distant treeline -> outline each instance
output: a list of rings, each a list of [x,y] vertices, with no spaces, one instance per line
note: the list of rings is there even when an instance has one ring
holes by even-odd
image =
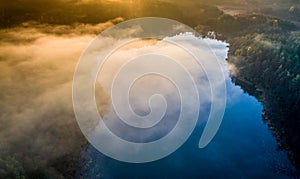
[[[209,31],[216,31],[217,38],[230,42],[230,52],[228,61],[236,66],[236,71],[232,73],[233,80],[243,88],[246,92],[257,97],[264,105],[264,118],[276,137],[280,147],[289,151],[289,156],[295,165],[300,168],[300,97],[300,46],[300,36],[297,28],[293,23],[276,18],[259,14],[253,14],[232,16],[225,14],[216,7],[208,4],[204,4],[198,1],[175,1],[171,3],[167,1],[144,0],[141,5],[109,3],[103,3],[99,0],[98,3],[83,3],[79,0],[70,0],[66,1],[58,0],[45,1],[39,0],[1,0],[0,5],[0,28],[9,28],[27,21],[36,21],[40,23],[57,24],[89,23],[95,24],[119,17],[127,19],[139,17],[155,16],[175,19],[193,27],[204,35]],[[67,154],[54,161],[42,161],[36,153],[27,158],[28,154],[16,153],[9,149],[0,149],[0,178],[55,178],[57,173],[66,178],[72,178],[75,174],[77,157],[81,148],[76,148],[74,154]],[[75,130],[77,124],[72,124],[73,128],[68,129],[76,134],[81,132]],[[83,137],[80,141],[84,141]]]
[[[67,1],[59,0],[44,1],[38,0],[19,0],[17,1],[5,0],[0,1],[0,28],[6,28],[19,25],[21,23],[28,21],[36,21],[40,23],[59,24],[69,25],[75,23],[85,23],[94,24],[107,21],[118,17],[122,17],[126,19],[154,16],[174,19],[185,23],[189,25],[194,26],[211,18],[216,18],[222,14],[222,13],[217,7],[205,4],[200,1],[196,2],[190,1],[176,1],[172,2],[156,0],[152,1],[144,0],[137,0],[134,2],[124,1],[120,2],[106,1],[88,1],[88,4],[83,0],[71,0]]]

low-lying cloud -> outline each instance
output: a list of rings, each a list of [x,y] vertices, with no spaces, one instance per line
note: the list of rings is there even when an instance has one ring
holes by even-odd
[[[55,165],[57,160],[65,160],[67,156],[71,156],[73,163],[77,158],[71,154],[77,155],[85,143],[85,139],[81,133],[74,116],[71,96],[72,90],[72,79],[76,64],[82,52],[96,36],[100,32],[118,22],[124,21],[121,17],[106,22],[94,25],[83,24],[65,25],[59,25],[41,24],[33,21],[24,23],[14,28],[0,30],[0,71],[0,91],[0,139],[1,143],[0,150],[6,152],[0,152],[0,158],[6,161],[6,157],[18,154],[16,159],[21,167],[28,169],[27,160],[21,161],[26,157],[32,158],[32,167],[28,168],[33,171],[40,167],[47,167],[53,177],[61,175]],[[147,82],[152,88],[135,87],[131,101],[134,109],[138,114],[145,114],[150,111],[146,102],[147,96],[142,94],[152,94],[156,86],[158,91],[164,91],[171,107],[166,118],[175,119],[178,112],[178,99],[173,97],[178,95],[173,85],[162,79],[157,81]],[[151,43],[138,48],[130,47],[121,51],[117,55],[113,65],[117,67],[123,63],[121,58],[128,57],[149,51],[173,52],[170,46],[162,45],[158,42],[152,41]],[[165,135],[177,121],[171,119],[168,125],[140,136],[136,140],[142,141]],[[227,55],[227,44],[207,39],[223,66]],[[207,82],[202,71],[195,70],[193,66],[187,66],[200,81],[199,91],[207,91]],[[211,102],[208,94],[202,92],[201,97],[202,102]],[[106,95],[104,100],[98,105],[107,107],[109,99]],[[104,80],[111,80],[110,73],[105,72]],[[126,133],[127,138],[132,139],[136,133]],[[119,135],[124,135],[123,131],[117,127]],[[107,112],[99,110],[102,116]],[[105,93],[109,89],[104,85]],[[142,79],[139,84],[146,83]]]
[[[123,46],[109,56],[103,65],[98,75],[98,80],[107,94],[111,94],[113,81],[116,76],[121,78],[120,83],[127,83],[127,77],[131,76],[135,73],[139,73],[137,69],[145,68],[142,66],[136,66],[134,70],[124,71],[124,73],[118,74],[119,70],[129,64],[134,58],[142,56],[146,54],[157,54],[167,56],[176,61],[189,71],[196,82],[196,87],[200,93],[200,98],[202,106],[199,108],[204,108],[205,114],[201,113],[200,121],[203,122],[207,120],[207,111],[205,111],[212,102],[217,104],[223,101],[217,97],[211,98],[211,85],[207,78],[207,71],[214,78],[220,74],[219,71],[223,70],[224,78],[220,77],[215,83],[216,86],[222,85],[228,77],[228,72],[225,59],[227,58],[228,44],[217,40],[209,39],[203,39],[196,37],[190,33],[177,35],[173,37],[169,37],[162,41],[153,39],[147,40],[143,39],[135,41],[134,39],[124,39],[124,42],[131,41],[131,43]],[[133,116],[132,112],[144,116],[154,111],[159,110],[163,106],[154,106],[150,111],[149,100],[152,94],[160,94],[164,96],[166,100],[168,108],[163,119],[157,126],[146,129],[138,129],[127,125],[119,120],[115,110],[111,103],[109,112],[104,116],[104,119],[111,130],[118,136],[129,141],[144,142],[156,140],[170,132],[176,123],[179,116],[181,100],[175,85],[168,79],[161,76],[152,74],[144,76],[136,81],[130,89],[118,89],[125,91],[129,90],[129,101],[133,111],[124,111],[126,108],[121,109],[126,116]],[[168,43],[167,40],[173,40],[178,42],[191,44],[195,48],[201,49],[202,56],[199,63],[206,63],[204,71],[198,63],[187,53],[182,49],[172,43]],[[96,59],[102,53],[95,50],[89,50],[89,55],[90,59],[98,60]],[[99,126],[91,136],[91,140],[96,139],[98,134],[102,136]],[[156,66],[156,70],[161,71],[172,67]],[[117,41],[114,39],[107,39],[103,38],[103,40],[107,40],[107,44],[112,44]],[[93,44],[99,48],[103,46],[103,41],[98,40],[98,44]],[[194,103],[195,98],[188,100],[191,105],[197,106],[197,103]],[[126,100],[127,96],[121,96],[115,100]],[[183,90],[189,91],[190,85],[182,84],[186,89]],[[212,62],[207,62],[217,60],[221,67]],[[119,149],[123,145],[114,143]],[[215,56],[209,55],[211,49]],[[85,135],[90,135],[90,129]],[[179,71],[174,71],[174,73],[179,73]],[[210,48],[206,48],[208,44]],[[183,76],[179,77],[184,79]],[[226,96],[221,97],[226,98]]]
[[[82,52],[96,36],[100,32],[118,22],[122,21],[122,18],[117,18],[106,22],[94,25],[82,24],[75,24],[70,26],[62,25],[58,25],[40,24],[36,22],[28,22],[14,28],[0,30],[0,72],[1,70],[0,79],[0,143],[0,159],[6,163],[9,156],[15,156],[18,162],[20,166],[13,166],[33,170],[28,172],[33,172],[39,168],[48,167],[49,171],[54,172],[50,175],[62,175],[55,169],[51,169],[56,160],[67,160],[67,156],[71,156],[70,161],[66,161],[66,166],[60,169],[67,174],[69,167],[73,165],[85,141],[77,125],[73,112],[71,95],[72,91],[72,79],[76,64]],[[6,174],[10,172],[8,168],[4,168],[0,174],[0,178],[7,177]],[[30,164],[25,162],[24,157],[28,157],[32,159]],[[0,163],[1,166],[5,164]]]

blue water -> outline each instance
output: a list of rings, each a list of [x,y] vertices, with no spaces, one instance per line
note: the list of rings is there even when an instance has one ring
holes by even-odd
[[[205,124],[199,124],[189,139],[185,144],[174,153],[163,159],[154,162],[142,164],[133,164],[117,161],[106,156],[100,153],[90,145],[85,153],[85,165],[81,170],[83,171],[82,175],[86,178],[291,178],[296,175],[296,171],[290,162],[285,151],[278,150],[276,140],[269,130],[267,126],[263,121],[261,116],[262,110],[262,104],[252,97],[242,91],[239,86],[235,86],[229,79],[227,82],[227,105],[223,121],[217,134],[210,144],[205,149],[199,149],[197,145]]]

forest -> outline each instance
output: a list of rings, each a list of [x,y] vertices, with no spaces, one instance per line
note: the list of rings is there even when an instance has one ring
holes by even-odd
[[[300,138],[300,112],[299,108],[300,102],[300,39],[299,32],[285,30],[285,27],[281,28],[279,24],[274,24],[273,28],[267,27],[259,32],[255,32],[241,37],[236,37],[232,39],[230,52],[229,63],[233,63],[237,67],[237,72],[232,74],[233,78],[237,84],[241,85],[244,90],[250,94],[256,96],[264,105],[263,119],[267,122],[269,127],[273,132],[278,142],[279,147],[288,151],[289,157],[296,166],[300,168]]]
[[[119,17],[127,19],[150,16],[164,17],[174,19],[193,27],[204,36],[211,31],[216,32],[218,39],[227,41],[230,45],[228,63],[235,67],[231,72],[232,80],[246,92],[260,100],[263,104],[263,119],[272,131],[278,143],[278,147],[288,151],[289,158],[298,169],[300,168],[300,40],[299,26],[294,21],[299,22],[299,11],[288,8],[278,10],[265,8],[255,12],[248,12],[243,14],[233,15],[224,12],[215,4],[209,4],[204,1],[197,3],[193,1],[177,1],[173,3],[166,1],[145,1],[143,6],[130,9],[130,6],[111,3],[82,3],[78,0],[63,1],[59,0],[48,1],[26,0],[18,0],[14,1],[2,0],[0,10],[0,30],[7,31],[11,28],[23,27],[25,22],[29,24],[72,25],[77,23],[88,24],[95,24]],[[68,114],[66,118],[71,119],[71,122],[65,122],[50,132],[55,137],[60,136],[59,141],[63,143],[70,140],[75,136],[76,147],[66,146],[66,154],[49,159],[39,150],[33,152],[27,147],[32,145],[29,140],[22,140],[16,141],[8,145],[5,140],[0,140],[0,178],[74,178],[77,163],[80,156],[80,152],[87,144],[78,127],[71,107],[67,106]],[[0,103],[0,128],[4,130],[11,119],[4,115],[5,104]],[[29,139],[44,131],[44,129],[34,128],[25,139]],[[50,117],[59,121],[64,115],[65,111],[58,111]],[[2,43],[7,43],[10,39],[1,38]],[[1,94],[0,99],[5,102],[4,94]],[[45,139],[53,149],[55,145]],[[22,76],[22,70],[15,74]],[[4,84],[1,89],[8,89]],[[46,33],[53,33],[45,29]],[[25,81],[23,86],[29,85]],[[4,61],[1,55],[0,62]],[[228,1],[229,7],[232,1]],[[67,134],[72,134],[70,138]],[[23,143],[19,147],[18,143]],[[211,2],[220,2],[215,0]],[[39,73],[34,71],[32,73]]]

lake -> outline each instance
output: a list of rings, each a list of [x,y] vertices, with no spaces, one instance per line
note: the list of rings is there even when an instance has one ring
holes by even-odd
[[[258,100],[247,94],[238,86],[233,83],[229,75],[226,75],[227,102],[223,120],[219,130],[211,142],[203,149],[198,149],[198,142],[205,125],[205,122],[199,122],[189,139],[177,150],[170,155],[162,159],[153,162],[137,164],[121,162],[108,157],[99,152],[90,144],[83,153],[83,164],[78,168],[77,177],[83,176],[86,178],[181,178],[290,178],[296,175],[296,170],[290,162],[285,151],[279,150],[275,138],[262,119],[262,112],[263,106]],[[209,106],[205,106],[201,108],[201,117],[209,115]],[[228,65],[224,62],[226,71],[228,73]],[[224,56],[221,60],[225,61]]]

